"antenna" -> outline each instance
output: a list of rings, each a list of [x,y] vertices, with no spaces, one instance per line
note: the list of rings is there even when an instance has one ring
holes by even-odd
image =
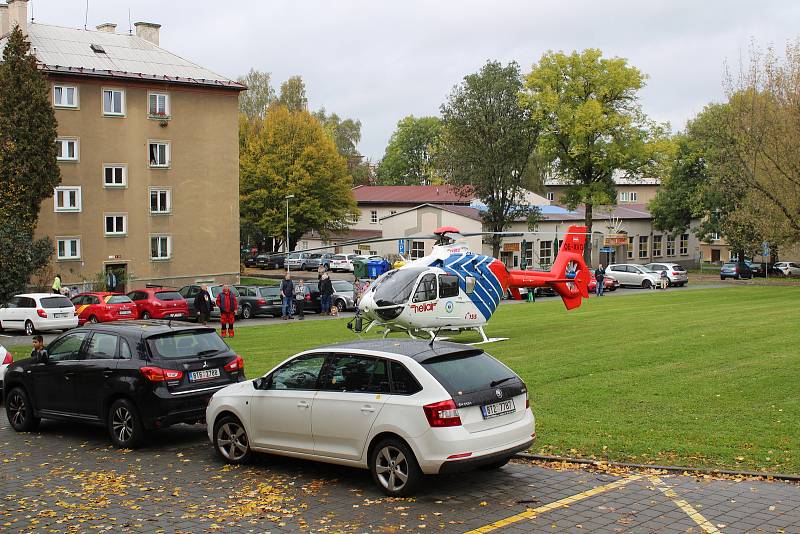
[[[85,17],[84,31],[85,30],[87,30],[88,22],[88,16],[89,4],[89,0],[86,0]]]
[[[34,22],[34,14],[33,7],[34,9],[34,4],[33,0],[30,1],[30,6],[31,22]]]
[[[132,30],[131,15],[131,11],[129,7],[128,11],[129,25],[129,35],[132,35]]]

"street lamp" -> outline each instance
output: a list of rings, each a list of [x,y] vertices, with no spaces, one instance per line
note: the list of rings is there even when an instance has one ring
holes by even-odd
[[[289,200],[296,197],[292,194],[285,196],[286,204],[286,229],[285,252],[285,263],[286,271],[288,272],[290,271],[288,255],[289,253]]]

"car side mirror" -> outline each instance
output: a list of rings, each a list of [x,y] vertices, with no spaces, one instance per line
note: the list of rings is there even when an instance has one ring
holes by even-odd
[[[269,388],[270,382],[270,377],[261,377],[254,380],[253,384],[256,390],[265,390]]]

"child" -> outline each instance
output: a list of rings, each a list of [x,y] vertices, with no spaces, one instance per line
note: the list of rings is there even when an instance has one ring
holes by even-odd
[[[46,350],[43,344],[43,337],[40,335],[33,335],[32,341],[33,349],[31,353],[31,358],[38,363],[46,363],[48,359],[48,355]]]

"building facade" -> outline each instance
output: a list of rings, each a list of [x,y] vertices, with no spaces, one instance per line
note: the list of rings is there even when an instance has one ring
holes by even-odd
[[[238,95],[244,87],[159,48],[159,25],[137,22],[135,35],[116,33],[114,24],[103,24],[95,32],[27,22],[26,0],[9,0],[8,8],[0,10],[0,25],[5,34],[16,24],[26,33],[41,69],[46,75],[58,125],[58,160],[63,181],[41,208],[37,236],[49,236],[56,245],[53,270],[61,274],[65,285],[81,286],[94,280],[105,280],[109,271],[114,273],[119,291],[147,284],[180,285],[198,280],[233,282],[239,276]]]
[[[660,186],[660,179],[656,178],[644,178],[636,179],[621,175],[615,175],[614,178],[616,194],[615,202],[619,205],[647,205],[655,196]],[[558,204],[563,205],[563,197],[569,186],[561,180],[557,179],[550,179],[545,182],[545,197],[552,202]]]

